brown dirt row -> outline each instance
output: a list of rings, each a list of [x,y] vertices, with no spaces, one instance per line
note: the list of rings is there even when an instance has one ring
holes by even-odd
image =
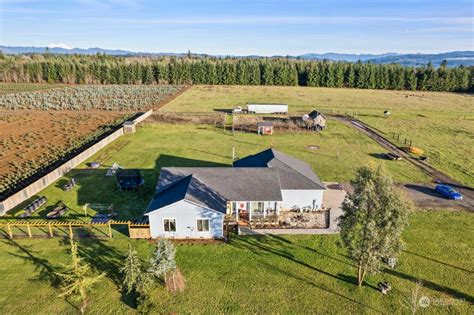
[[[101,126],[110,124],[134,114],[134,112],[126,111],[84,110],[52,110],[48,111],[36,110],[0,110],[0,180],[6,175],[22,170],[20,164],[29,162],[39,157],[46,156],[53,151],[65,150],[71,142],[85,137],[97,131]],[[180,92],[168,97],[157,104],[152,104],[143,110],[153,109],[157,110],[184,93],[190,87],[186,86]],[[51,88],[58,88],[56,85]]]
[[[99,111],[46,111],[24,110],[18,110],[14,111],[0,111],[0,178],[7,173],[15,171],[15,168],[12,163],[20,164],[42,156],[53,150],[64,150],[71,141],[77,140],[97,130],[101,126],[113,123],[116,120],[132,114],[127,112]]]

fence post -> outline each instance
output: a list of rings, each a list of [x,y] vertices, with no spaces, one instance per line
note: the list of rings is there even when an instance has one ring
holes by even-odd
[[[130,236],[130,232],[131,226],[130,228],[131,223],[129,220],[127,224],[128,224],[129,238]]]
[[[49,234],[52,239],[53,236],[53,232],[52,227],[50,222],[48,225],[49,230]]]
[[[8,222],[7,227],[7,228],[10,240],[11,239],[13,239],[13,235],[11,226]]]
[[[31,239],[32,237],[32,235],[30,225],[31,224],[27,223],[27,229],[28,235]]]
[[[86,216],[87,218],[88,214],[87,209],[89,205],[89,203],[86,203],[83,207],[84,212],[84,216]]]
[[[111,225],[110,221],[108,221],[108,228],[109,234],[109,238],[112,238],[112,234]]]
[[[73,237],[72,225],[73,224],[69,223],[69,236],[72,241]]]

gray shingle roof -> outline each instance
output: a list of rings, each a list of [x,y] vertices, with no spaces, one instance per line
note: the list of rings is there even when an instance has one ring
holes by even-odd
[[[279,175],[278,170],[273,168],[246,168],[212,167],[187,168],[183,167],[170,167],[161,169],[159,180],[155,195],[145,213],[147,213],[184,199],[198,204],[211,209],[226,213],[226,201],[282,201]]]
[[[317,111],[318,110],[314,110],[312,111],[307,115],[313,119],[317,118],[320,114],[325,120],[326,118],[322,113]]]
[[[234,167],[261,167],[278,168],[281,185],[281,189],[285,190],[304,189],[326,189],[324,185],[319,178],[313,171],[310,165],[302,161],[287,155],[279,151],[272,149],[268,149],[258,153],[238,160],[233,163]]]
[[[263,126],[261,127],[268,126],[273,126],[273,122],[271,121],[264,121],[260,122],[257,122],[257,126],[259,127]]]

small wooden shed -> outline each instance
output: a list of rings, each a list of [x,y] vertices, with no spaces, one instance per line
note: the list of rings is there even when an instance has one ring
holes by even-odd
[[[319,131],[325,128],[326,126],[326,117],[320,112],[316,110],[313,110],[313,111],[303,117],[303,121],[304,120],[307,127],[315,130]]]
[[[259,135],[272,135],[273,133],[273,122],[269,121],[264,121],[262,122],[258,122],[257,125],[257,131]]]

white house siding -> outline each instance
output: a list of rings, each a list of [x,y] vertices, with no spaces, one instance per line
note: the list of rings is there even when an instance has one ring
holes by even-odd
[[[164,207],[153,212],[149,213],[149,218],[151,234],[152,238],[166,237],[167,238],[223,238],[223,224],[224,214],[208,209],[202,207],[184,200],[174,204]],[[176,219],[176,232],[164,232],[164,219]],[[209,232],[197,232],[197,219],[209,219]]]
[[[309,207],[313,208],[314,204],[316,209],[320,209],[322,205],[323,199],[323,194],[324,190],[282,190],[282,208],[285,210],[291,209],[292,207],[296,206],[300,208]]]

